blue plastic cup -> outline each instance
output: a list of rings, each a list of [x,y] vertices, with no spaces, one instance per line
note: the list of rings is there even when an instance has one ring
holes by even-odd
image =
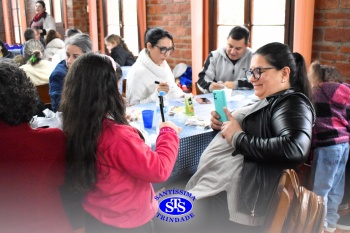
[[[142,115],[144,126],[144,128],[152,128],[153,118],[154,111],[152,110],[144,110],[142,111]]]

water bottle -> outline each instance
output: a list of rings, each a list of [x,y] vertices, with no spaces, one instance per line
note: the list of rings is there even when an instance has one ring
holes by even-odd
[[[164,91],[160,91],[158,95],[158,97],[156,101],[156,111],[153,119],[155,120],[153,122],[156,127],[156,134],[159,134],[159,123],[162,122],[162,119],[160,107],[160,101],[159,96],[162,96],[163,98],[163,104],[164,118],[166,122],[168,119],[168,108],[169,104],[168,100],[166,96],[166,92]]]
[[[160,91],[158,95],[163,97],[163,108],[165,121],[167,121],[168,111],[169,103],[167,98],[166,93],[165,91]],[[157,117],[161,120],[159,121],[163,120],[161,118],[160,103],[160,100],[158,96],[156,103],[156,113]]]

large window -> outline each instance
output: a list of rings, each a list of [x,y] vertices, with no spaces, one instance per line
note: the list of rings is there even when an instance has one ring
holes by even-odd
[[[18,0],[11,0],[12,22],[13,21],[14,32],[15,44],[20,44],[22,43],[21,36],[22,33],[20,13],[20,4]]]
[[[219,47],[226,45],[227,36],[232,27],[239,25],[245,25],[250,30],[251,34],[250,47],[254,50],[269,42],[280,42],[292,46],[292,24],[293,20],[291,17],[294,4],[294,0],[213,0],[215,8],[210,11],[211,17],[208,18],[216,19],[208,24],[213,28],[208,38],[213,41],[208,45],[213,47],[209,50],[214,50],[213,46]],[[216,35],[216,37],[210,37],[210,35]]]
[[[122,37],[127,45],[130,51],[132,51],[135,56],[139,53],[138,26],[137,21],[137,0],[107,0],[106,3],[107,19],[106,17],[107,35],[112,34],[116,34]]]

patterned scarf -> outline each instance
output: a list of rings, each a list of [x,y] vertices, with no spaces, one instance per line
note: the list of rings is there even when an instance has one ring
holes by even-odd
[[[44,16],[45,12],[41,13],[43,14],[36,14],[33,18],[33,22],[37,22],[38,21]]]

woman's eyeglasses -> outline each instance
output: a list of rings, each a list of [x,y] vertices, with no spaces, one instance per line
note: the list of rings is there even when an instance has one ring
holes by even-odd
[[[169,52],[169,54],[173,53],[175,49],[175,47],[173,46],[168,48],[164,46],[161,46],[155,45],[155,47],[159,48],[161,54],[165,54],[165,53]]]
[[[257,68],[256,68],[252,70],[251,69],[246,71],[245,72],[247,78],[249,81],[249,77],[250,78],[252,74],[255,80],[259,80],[264,70],[270,69],[274,69],[274,67],[259,67]]]

